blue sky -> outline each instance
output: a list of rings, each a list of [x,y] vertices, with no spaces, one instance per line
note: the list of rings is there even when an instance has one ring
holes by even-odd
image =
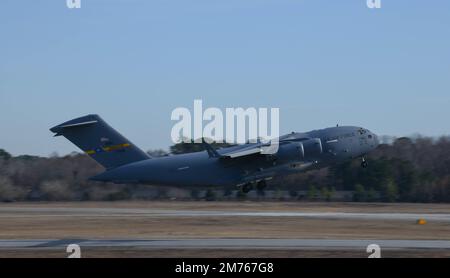
[[[450,0],[382,0],[382,9],[367,9],[365,0],[330,1],[320,0],[82,0],[82,9],[68,9],[64,0],[1,0],[0,5],[0,146],[14,154],[48,155],[54,151],[65,154],[78,149],[63,138],[53,138],[48,128],[69,119],[91,113],[97,113],[142,149],[166,148],[171,145],[170,131],[174,123],[170,119],[171,110],[180,106],[192,108],[194,99],[202,99],[204,106],[229,107],[280,107],[281,132],[303,131],[340,124],[364,126],[379,134],[401,136],[416,133],[432,136],[449,135],[450,103]]]

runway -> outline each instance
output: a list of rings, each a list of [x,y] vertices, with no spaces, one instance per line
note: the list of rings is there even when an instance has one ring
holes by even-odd
[[[88,257],[199,257],[239,256],[284,257],[326,257],[367,256],[366,247],[371,244],[378,244],[386,256],[403,257],[450,256],[450,205],[400,204],[362,204],[247,202],[236,203],[222,202],[85,202],[69,203],[46,203],[0,204],[0,220],[2,224],[0,231],[0,257],[16,256],[65,257],[68,244],[78,244]],[[420,226],[417,220],[423,218],[427,222]]]
[[[133,248],[131,247],[164,249],[169,248],[181,248],[206,249],[210,248],[229,249],[300,249],[364,249],[371,244],[376,244],[385,249],[450,249],[450,240],[381,240],[375,239],[371,240],[331,239],[258,239],[244,238],[238,239],[212,238],[203,238],[201,239],[150,239],[146,240],[138,239],[134,240],[130,239],[101,240],[97,239],[61,239],[57,240],[43,239],[17,240],[0,240],[0,249],[31,248],[63,248],[70,244],[78,244],[81,248],[86,247],[122,247]]]
[[[359,220],[403,220],[414,221],[421,218],[427,219],[427,221],[431,221],[450,222],[450,214],[444,213],[435,213],[431,214],[423,213],[366,213],[344,212],[302,212],[270,211],[237,211],[205,210],[173,210],[167,209],[163,210],[159,209],[113,208],[91,208],[59,207],[52,208],[32,207],[0,207],[0,219],[5,218],[12,217],[16,218],[37,216],[42,217],[83,217],[85,216],[94,217],[188,217],[283,217],[315,218],[318,219],[333,219],[348,220],[352,219]]]

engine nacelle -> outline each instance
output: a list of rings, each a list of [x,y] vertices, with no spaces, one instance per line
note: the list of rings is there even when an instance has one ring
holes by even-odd
[[[301,142],[291,142],[286,144],[280,145],[278,151],[276,155],[277,160],[282,161],[299,161],[304,159],[304,154],[305,156],[303,145]]]
[[[322,154],[323,151],[321,139],[319,138],[313,138],[302,142],[303,144],[304,151],[304,155],[306,159],[311,159],[316,157],[321,154]]]
[[[290,142],[286,144],[280,145],[276,157],[278,161],[296,161],[311,160],[316,159],[318,155],[319,155],[323,152],[321,140],[320,138],[314,138],[306,140],[300,142]]]

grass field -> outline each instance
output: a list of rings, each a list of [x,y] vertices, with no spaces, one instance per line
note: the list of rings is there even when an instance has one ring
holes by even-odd
[[[450,239],[450,223],[428,221],[427,225],[417,225],[416,221],[394,220],[318,219],[291,217],[247,217],[235,216],[213,217],[206,216],[198,217],[174,216],[164,217],[138,213],[118,214],[108,209],[130,208],[156,210],[229,211],[253,211],[344,212],[399,213],[441,213],[450,212],[450,205],[422,204],[366,204],[344,203],[315,203],[219,202],[105,202],[91,203],[76,202],[72,203],[21,203],[0,205],[0,218],[2,225],[0,232],[0,239],[55,238],[155,238],[249,237],[258,238],[299,238],[398,239]],[[82,213],[67,213],[51,211],[58,208],[103,208],[100,214]],[[15,208],[31,208],[25,212],[12,210]],[[32,208],[44,208],[49,210],[34,212]]]

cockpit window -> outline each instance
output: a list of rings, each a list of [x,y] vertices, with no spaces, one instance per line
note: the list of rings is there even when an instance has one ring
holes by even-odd
[[[362,135],[368,132],[368,131],[362,128],[359,128],[358,131],[359,134]]]

